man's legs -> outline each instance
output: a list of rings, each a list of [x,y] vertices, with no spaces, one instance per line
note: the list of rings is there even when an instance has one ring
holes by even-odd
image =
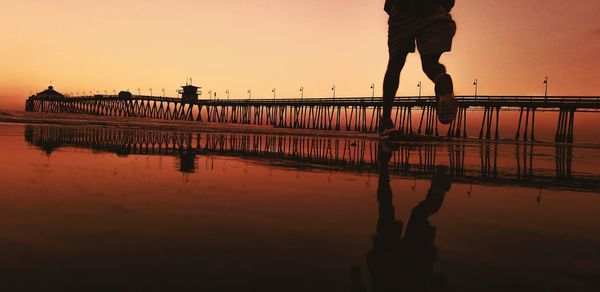
[[[442,53],[433,53],[431,54],[424,54],[421,58],[423,70],[426,75],[435,83],[435,91],[438,102],[436,111],[439,121],[443,124],[449,124],[455,119],[458,105],[454,96],[453,83],[452,78],[446,72],[446,67],[438,62]]]
[[[382,121],[391,120],[391,116],[392,106],[394,100],[399,86],[399,82],[400,74],[402,70],[405,63],[408,52],[399,54],[391,55],[388,64],[387,70],[384,78],[383,89],[383,106]]]
[[[428,77],[431,80],[435,83],[437,79],[437,77],[446,72],[446,67],[438,62],[440,58],[442,53],[434,53],[432,54],[424,55],[421,57],[422,67],[424,72]]]

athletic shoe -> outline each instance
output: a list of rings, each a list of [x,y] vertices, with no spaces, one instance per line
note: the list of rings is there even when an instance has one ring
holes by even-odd
[[[435,83],[435,89],[437,104],[437,116],[439,121],[443,124],[449,124],[455,120],[458,108],[458,104],[454,95],[453,90],[453,83],[450,75],[444,73],[439,75]]]

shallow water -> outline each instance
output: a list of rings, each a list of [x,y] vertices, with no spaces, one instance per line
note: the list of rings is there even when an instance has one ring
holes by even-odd
[[[387,148],[380,149],[377,141],[307,136],[167,132],[100,127],[0,124],[0,160],[3,166],[0,172],[0,284],[8,290],[203,291],[348,291],[362,286],[368,291],[412,290],[497,291],[597,291],[600,287],[600,173],[598,148],[502,144],[402,144],[389,147],[392,156],[386,165]],[[452,184],[449,192],[439,185]],[[447,174],[437,166],[447,165]]]

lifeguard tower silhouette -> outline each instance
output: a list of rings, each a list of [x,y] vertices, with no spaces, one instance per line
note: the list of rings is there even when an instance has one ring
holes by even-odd
[[[192,104],[193,103],[197,103],[199,95],[202,95],[202,87],[200,87],[192,85],[192,79],[190,78],[188,82],[187,81],[185,86],[181,86],[181,89],[177,91],[179,92],[177,93],[181,94],[182,100],[186,103]]]

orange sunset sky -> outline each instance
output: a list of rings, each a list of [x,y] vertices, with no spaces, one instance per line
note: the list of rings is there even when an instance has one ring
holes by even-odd
[[[383,0],[230,0],[226,1],[140,0],[1,0],[0,5],[0,109],[21,109],[28,93],[41,91],[51,82],[62,93],[130,89],[135,92],[139,88],[147,95],[151,87],[156,96],[164,87],[169,96],[191,75],[195,84],[214,91],[222,98],[228,88],[233,97],[242,97],[250,87],[254,97],[270,97],[272,88],[276,86],[278,96],[299,97],[298,87],[305,86],[305,96],[331,96],[331,85],[336,84],[337,96],[369,96],[370,84],[375,82],[379,96],[387,58],[387,16],[383,10]],[[457,94],[473,94],[473,78],[479,79],[479,94],[543,94],[543,78],[550,76],[550,95],[600,95],[600,0],[486,0],[457,0],[453,15],[458,25],[453,51],[442,58],[454,78]],[[433,86],[421,71],[417,54],[412,54],[403,73],[399,95],[417,95],[417,81],[424,81],[423,94],[432,94]]]

